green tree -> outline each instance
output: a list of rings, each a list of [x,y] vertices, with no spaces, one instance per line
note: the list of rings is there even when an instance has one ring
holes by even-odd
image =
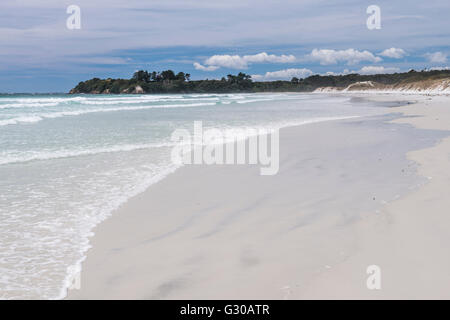
[[[139,70],[133,74],[133,78],[132,79],[138,82],[143,82],[147,83],[150,82],[150,75],[147,71],[141,70]]]
[[[170,81],[172,80],[176,80],[176,78],[175,73],[171,70],[167,70],[162,72],[161,73],[162,80],[166,81],[166,80]]]
[[[185,81],[186,79],[186,74],[184,72],[180,72],[175,76],[176,80]]]

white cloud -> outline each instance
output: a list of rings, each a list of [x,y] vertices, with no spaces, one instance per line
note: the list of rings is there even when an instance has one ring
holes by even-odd
[[[310,70],[305,68],[300,69],[296,68],[292,68],[271,72],[267,72],[263,75],[252,75],[252,79],[256,81],[279,80],[289,80],[293,77],[302,78],[308,77],[314,73]],[[401,70],[395,67],[373,66],[365,66],[358,70],[353,70],[345,69],[341,72],[334,72],[330,71],[325,73],[324,75],[336,76],[339,75],[353,74],[356,73],[364,75],[379,74],[385,74],[398,72]]]
[[[432,67],[426,70],[433,71],[449,70],[450,70],[450,67],[446,66],[440,66],[442,67],[437,66],[439,67]]]
[[[383,74],[399,72],[401,70],[398,68],[394,67],[372,66],[365,66],[358,70],[353,70],[345,69],[341,72],[332,72],[330,71],[325,73],[325,75],[341,75],[354,74],[356,73],[364,75],[379,74]]]
[[[204,66],[199,63],[195,62],[194,61],[193,65],[196,70],[205,71],[214,71],[218,69],[220,67],[214,66]]]
[[[262,52],[254,55],[246,55],[242,56],[236,55],[214,55],[206,59],[204,63],[207,67],[203,66],[198,63],[193,64],[195,65],[197,70],[211,71],[222,67],[234,69],[247,69],[250,63],[292,63],[296,61],[296,57],[292,55],[279,55],[267,54],[266,52]],[[209,70],[205,70],[204,68],[210,68]]]
[[[382,56],[392,58],[399,59],[403,58],[406,54],[406,53],[403,49],[399,48],[395,48],[394,47],[385,50],[379,54]]]
[[[314,73],[311,70],[303,68],[299,69],[300,68],[289,68],[291,69],[287,69],[271,72],[267,72],[263,75],[252,75],[252,79],[256,81],[273,80],[284,80],[288,79],[289,80],[294,77],[301,78],[303,78],[309,76]]]
[[[357,73],[366,75],[373,74],[382,74],[399,72],[400,70],[399,68],[393,67],[386,67],[388,68],[381,66],[364,66],[358,71],[355,72]]]
[[[222,67],[236,69],[245,69],[249,68],[247,63],[241,56],[237,55],[215,55],[211,57],[207,59],[206,59],[204,63],[211,66]]]
[[[333,76],[344,75],[352,73],[356,73],[356,71],[350,71],[349,69],[345,69],[341,72],[337,72],[329,71],[322,75]]]
[[[313,49],[311,53],[307,56],[314,61],[319,61],[323,65],[336,64],[340,62],[345,62],[350,65],[352,64],[356,64],[362,61],[378,62],[383,60],[379,57],[374,56],[371,52],[367,51],[359,51],[351,48],[344,50],[322,49]]]
[[[247,55],[243,56],[243,60],[247,62],[262,63],[292,63],[296,61],[296,60],[295,56],[291,55],[283,55],[279,56],[271,54],[272,55],[270,55],[265,52],[263,52],[258,54],[252,55]]]
[[[437,51],[439,52],[429,53],[425,54],[425,56],[428,60],[429,62],[434,63],[446,63],[447,61],[447,54],[442,52],[441,52]]]

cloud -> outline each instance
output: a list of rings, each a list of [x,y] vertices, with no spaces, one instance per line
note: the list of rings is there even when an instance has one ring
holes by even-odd
[[[395,48],[394,47],[385,50],[379,54],[382,56],[396,59],[400,59],[403,58],[406,54],[406,53],[403,49],[399,48]]]
[[[291,55],[283,55],[279,56],[271,54],[272,55],[270,55],[265,52],[263,52],[258,54],[252,55],[244,55],[243,60],[247,62],[262,63],[292,63],[296,61],[296,60],[295,56]]]
[[[336,64],[340,62],[345,62],[349,65],[356,64],[362,61],[378,62],[383,60],[379,57],[374,56],[371,52],[367,51],[359,51],[351,48],[344,50],[322,49],[313,49],[311,53],[308,56],[309,59],[320,62],[320,64],[325,65]]]
[[[292,68],[290,69],[286,69],[273,72],[267,72],[263,75],[252,75],[252,79],[256,81],[279,80],[289,80],[293,77],[302,78],[308,77],[314,73],[310,70],[305,68],[299,69]],[[401,70],[395,67],[373,66],[365,66],[358,70],[353,70],[345,69],[341,72],[328,71],[324,75],[334,76],[352,74],[356,73],[364,75],[379,74],[385,74],[398,72]]]
[[[322,75],[331,76],[346,75],[352,73],[356,73],[356,71],[350,71],[349,69],[345,69],[341,72],[337,72],[329,71]]]
[[[271,72],[267,72],[263,75],[252,75],[252,79],[256,81],[273,80],[284,80],[289,79],[289,80],[294,77],[300,78],[304,78],[314,73],[310,70],[305,68],[298,69],[300,68],[289,68],[291,69],[287,69]]]
[[[394,46],[408,51],[411,60],[400,68],[412,68],[419,69],[429,66],[448,65],[441,63],[428,63],[423,56],[421,61],[413,57],[426,53],[438,51],[447,52],[450,39],[450,22],[447,16],[450,9],[450,1],[441,0],[431,6],[420,0],[389,1],[389,10],[383,10],[383,21],[389,23],[389,29],[375,33],[366,31],[360,0],[343,1],[339,6],[332,6],[326,1],[308,0],[296,1],[290,0],[282,1],[232,0],[227,1],[161,0],[144,1],[140,0],[79,0],[74,2],[81,7],[82,30],[66,30],[66,7],[73,1],[41,0],[21,1],[1,1],[2,15],[0,22],[1,62],[0,91],[34,90],[33,86],[51,91],[65,91],[73,87],[78,81],[97,76],[127,77],[136,64],[149,65],[161,70],[170,67],[200,76],[205,71],[195,70],[191,63],[195,61],[208,68],[198,57],[226,53],[241,56],[264,51],[275,54],[292,53],[299,59],[310,53],[315,48],[368,50],[380,58],[386,59],[377,53]],[[133,57],[133,63],[110,65],[73,63],[73,58],[78,56],[87,59],[91,57]],[[10,77],[28,74],[32,69],[47,81],[32,80],[27,88],[23,82],[12,82]],[[377,65],[372,61],[363,61],[357,67],[349,66],[352,70],[367,65]],[[187,62],[160,62],[161,58],[179,60],[186,58]],[[285,64],[269,70],[299,67],[295,65]],[[337,71],[347,67],[343,61],[336,69],[325,69]],[[312,65],[303,64],[303,58],[301,67],[313,69]],[[257,62],[247,62],[248,68],[252,68]],[[268,70],[261,70],[249,72],[263,74]],[[223,50],[210,52],[216,48]]]
[[[194,66],[197,70],[210,71],[218,69],[220,67],[235,69],[247,69],[250,63],[292,63],[296,61],[296,57],[292,55],[279,55],[267,54],[266,52],[262,52],[254,55],[246,55],[242,56],[236,55],[214,55],[206,59],[204,63],[207,67],[203,66],[198,63],[195,63]],[[211,68],[208,70],[204,69],[206,68]]]
[[[439,71],[446,70],[450,70],[450,67],[446,66],[442,66],[440,67],[433,67],[426,69],[429,71]]]
[[[426,53],[425,56],[429,62],[434,63],[446,63],[447,61],[447,54],[439,51],[438,52],[430,53]]]
[[[220,67],[214,66],[206,66],[199,64],[201,63],[194,62],[193,65],[196,70],[205,71],[214,71],[218,69]]]
[[[368,75],[371,74],[382,74],[399,72],[400,70],[399,68],[393,67],[386,67],[388,68],[381,66],[364,66],[358,71],[356,71],[356,73]]]
[[[365,75],[378,74],[383,74],[399,72],[400,70],[399,68],[395,67],[372,66],[371,66],[365,66],[358,70],[353,70],[345,69],[341,72],[334,72],[330,71],[325,73],[327,75],[341,75],[354,74],[356,73]]]
[[[215,55],[205,60],[204,64],[211,66],[216,66],[217,68],[222,67],[236,69],[246,69],[248,68],[248,64],[241,56],[237,55]]]

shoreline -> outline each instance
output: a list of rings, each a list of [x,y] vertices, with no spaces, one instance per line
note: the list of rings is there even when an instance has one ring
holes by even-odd
[[[269,196],[272,186],[267,186],[261,190],[260,184],[264,185],[257,174],[258,168],[249,166],[237,168],[214,168],[210,165],[209,168],[182,168],[159,183],[152,186],[143,193],[131,199],[105,221],[96,227],[95,235],[91,240],[92,248],[88,251],[87,258],[83,263],[83,270],[81,274],[81,290],[70,290],[66,299],[93,298],[136,298],[140,299],[153,298],[214,298],[297,298],[324,297],[321,292],[330,291],[326,285],[319,293],[317,289],[324,286],[322,279],[328,278],[331,271],[342,265],[359,254],[336,253],[333,247],[327,247],[316,261],[302,264],[294,258],[287,259],[284,267],[288,268],[287,273],[292,276],[298,273],[297,267],[305,267],[304,274],[309,274],[309,279],[299,279],[301,290],[286,286],[277,289],[279,283],[284,283],[277,274],[280,266],[275,257],[260,251],[261,242],[267,245],[265,237],[264,228],[270,233],[275,231],[254,215],[253,210],[272,222],[279,223],[282,228],[289,228],[289,224],[272,219],[270,210],[265,209],[266,201],[261,195]],[[256,189],[253,203],[236,193],[231,199],[240,201],[241,209],[230,218],[224,212],[225,203],[220,203],[221,198],[231,190],[228,184],[228,188],[212,191],[207,195],[212,197],[216,196],[215,203],[208,202],[198,213],[192,199],[185,198],[185,204],[192,204],[185,212],[182,208],[170,207],[170,191],[180,185],[185,188],[181,191],[188,192],[200,203],[204,200],[187,186],[203,169],[206,176],[211,175],[216,179],[223,179],[230,175],[236,178],[242,174],[252,181],[250,186]],[[201,262],[204,258],[195,247],[188,247],[188,250],[173,249],[187,239],[193,242],[197,239],[216,237],[214,244],[224,246],[222,254],[217,256],[218,262],[227,257],[236,258],[227,246],[227,238],[218,237],[232,220],[241,220],[238,225],[247,227],[252,236],[244,236],[238,232],[227,230],[227,235],[241,237],[250,243],[242,247],[247,247],[238,259],[241,265],[237,267],[232,265],[225,269],[208,256],[209,262]],[[224,281],[218,283],[215,292],[206,284],[213,279],[208,273],[209,268],[219,271],[230,270],[236,271],[236,275],[227,275],[228,278],[235,281],[243,276],[250,277],[249,284],[256,285],[250,292],[236,284],[232,286]],[[151,257],[144,257],[144,255],[155,255],[169,259],[166,263],[172,266],[171,261],[175,264],[181,262],[166,255],[167,250],[173,250],[180,256],[187,253],[182,266],[174,267],[165,275],[164,262],[153,262]],[[356,241],[355,234],[359,234],[359,227],[368,221],[364,219],[362,224],[359,220],[356,227],[352,224],[350,228],[352,238],[333,229],[342,246],[352,251]],[[291,191],[287,197],[278,196],[281,202],[290,203],[291,207],[284,218],[291,222],[295,220],[293,207],[298,209],[299,204],[295,202],[296,195]],[[289,252],[295,252],[295,243],[300,235],[288,235],[289,241],[280,236],[280,229],[273,236],[281,247],[293,244]],[[178,210],[176,217],[186,221],[175,228],[170,224],[178,224],[178,219],[167,220],[162,213],[170,210]],[[328,217],[320,221],[318,226],[307,226],[313,229],[329,228],[331,224],[340,222]],[[260,281],[262,278],[251,278],[247,269],[260,269],[260,277],[273,276],[273,280]],[[286,138],[295,141],[296,133],[308,126],[283,128],[281,132],[290,131],[295,132]],[[161,211],[151,218],[142,215],[146,212],[151,212],[155,205]],[[146,230],[138,226],[142,224],[153,223],[158,226],[157,230],[152,229]],[[149,275],[144,266],[161,270],[155,275]],[[306,240],[310,243],[320,243],[324,239],[316,239],[310,234]],[[333,268],[320,262],[327,260],[330,256],[334,257]],[[164,240],[163,249],[153,247],[150,243]],[[313,255],[318,254],[305,246],[298,249]],[[286,155],[285,162],[295,162],[295,155]],[[248,221],[239,217],[241,213],[254,216]],[[262,230],[253,231],[250,222],[258,224]],[[271,291],[257,283],[273,284]],[[207,245],[204,249],[214,256],[214,250],[210,251],[212,243]],[[332,277],[331,283],[343,276],[341,272]],[[177,271],[184,275],[171,278],[170,273]],[[393,121],[397,123],[411,123],[402,118]],[[276,244],[271,244],[271,253],[278,251]],[[225,226],[218,227],[217,218],[222,219]],[[277,185],[281,188],[286,181],[284,177]],[[122,227],[131,225],[129,232],[124,232]],[[160,197],[148,203],[147,197]],[[316,130],[327,125],[314,124]],[[346,295],[341,290],[336,299]],[[239,242],[230,248],[240,249]],[[225,193],[221,197],[216,195],[219,190]],[[184,192],[179,192],[174,198],[178,199]],[[197,284],[190,284],[190,277],[194,279]],[[392,96],[387,96],[386,101],[393,101]],[[237,209],[228,206],[227,210],[232,211]],[[184,213],[192,216],[185,220]],[[270,208],[278,208],[272,202]],[[423,101],[413,105],[417,108]],[[190,269],[191,275],[183,269]],[[248,178],[248,173],[253,174],[252,178]],[[318,272],[317,265],[323,266]],[[295,181],[291,181],[291,186],[295,186]],[[167,231],[160,234],[159,229]],[[397,107],[393,113],[401,110]],[[205,240],[199,243],[205,246]],[[366,98],[371,95],[361,94]],[[156,249],[150,253],[149,248]],[[191,266],[204,270],[200,271]],[[311,281],[311,277],[318,280]],[[291,165],[290,170],[296,167]],[[115,290],[119,287],[121,292]],[[412,107],[409,105],[403,109]],[[363,296],[363,292],[357,294]],[[369,225],[374,226],[372,221]],[[378,95],[374,98],[380,99]],[[194,286],[193,290],[188,288]],[[253,242],[258,239],[258,243]],[[353,293],[358,291],[353,289]]]
[[[380,213],[380,217],[365,221],[358,226],[358,233],[362,243],[360,250],[352,257],[324,275],[304,292],[302,298],[313,299],[450,299],[448,288],[450,281],[450,260],[445,248],[450,242],[450,218],[446,211],[450,204],[445,192],[450,185],[450,162],[448,156],[450,152],[450,99],[446,96],[433,97],[434,101],[429,98],[421,96],[420,102],[397,109],[405,116],[392,122],[397,123],[406,123],[422,129],[446,130],[447,136],[431,147],[408,152],[407,157],[419,165],[417,174],[426,178],[427,183],[403,197],[387,204]],[[358,274],[357,270],[362,268],[364,261],[377,262],[380,266],[385,266],[382,276],[385,280],[381,290],[369,291],[365,287],[352,285],[364,282],[367,275]]]

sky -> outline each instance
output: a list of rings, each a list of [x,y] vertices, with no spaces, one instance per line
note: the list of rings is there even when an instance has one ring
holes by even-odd
[[[314,74],[342,74],[356,72],[365,74],[403,72],[412,69],[449,68],[450,61],[450,0],[395,0],[385,1],[345,0],[333,1],[309,0],[75,0],[0,0],[0,92],[67,92],[79,82],[95,77],[104,78],[130,78],[136,70],[159,71],[169,69],[191,73],[191,79],[219,79],[223,76],[244,72],[251,75],[255,81],[301,78]],[[372,4],[380,9],[379,28],[369,28],[367,22],[373,15],[373,11],[366,12]],[[73,11],[67,9],[75,4],[80,10],[79,29]]]

